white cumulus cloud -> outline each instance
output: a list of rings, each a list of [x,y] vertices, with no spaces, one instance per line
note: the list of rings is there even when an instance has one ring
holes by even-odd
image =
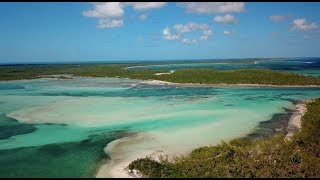
[[[211,37],[209,36],[212,36],[213,33],[211,29],[207,29],[209,30],[205,30],[203,31],[201,37],[200,35],[200,40],[207,40]]]
[[[142,10],[157,9],[162,7],[167,3],[165,2],[124,2],[122,3],[126,6],[131,6],[136,10]]]
[[[178,3],[178,6],[185,8],[187,12],[192,13],[208,13],[206,14],[213,13],[228,13],[243,12],[245,9],[245,3],[243,2],[180,2],[182,3]]]
[[[91,3],[95,6],[92,9],[88,10],[82,12],[83,16],[89,17],[93,17],[98,18],[98,26],[96,27],[103,28],[110,28],[119,27],[124,25],[123,16],[125,12],[125,8],[130,6],[134,9],[138,11],[144,11],[152,9],[157,9],[162,7],[167,3],[165,2],[98,2],[94,3]],[[147,14],[139,15],[139,19],[143,20],[147,18]]]
[[[213,34],[213,32],[207,24],[202,24],[191,22],[184,24],[177,24],[173,26],[173,29],[175,33],[171,33],[170,29],[167,26],[164,30],[163,28],[163,38],[166,40],[177,40],[181,39],[181,35],[183,37],[185,33],[193,32],[196,31],[200,31],[201,33],[200,37],[198,38],[201,40],[208,40]],[[184,44],[194,44],[198,42],[196,39],[182,38],[181,42]]]
[[[202,30],[207,30],[209,28],[207,24],[200,24],[191,22],[184,25],[185,24],[177,24],[173,26],[175,27],[173,27],[177,32],[178,33],[184,33],[193,31]]]
[[[229,24],[237,24],[238,22],[238,21],[233,15],[227,14],[223,16],[216,16],[214,17],[214,21],[218,23]]]
[[[116,20],[118,19],[100,19],[97,27],[100,28],[111,28],[120,27],[123,25],[123,21],[122,19]]]
[[[124,13],[124,11],[122,5],[121,6],[120,2],[108,2],[104,3],[94,3],[95,7],[91,10],[85,11],[83,13],[84,16],[91,17],[106,18],[117,17],[121,17]]]
[[[312,23],[306,22],[308,21],[304,18],[299,18],[301,19],[295,19],[292,24],[292,30],[305,31],[316,30],[318,29],[318,25],[317,24],[313,22]]]
[[[180,39],[179,35],[171,34],[170,30],[167,26],[167,28],[163,29],[163,35],[164,39],[169,40],[176,40]]]

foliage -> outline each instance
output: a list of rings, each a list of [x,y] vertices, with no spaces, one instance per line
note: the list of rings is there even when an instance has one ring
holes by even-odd
[[[7,80],[30,79],[39,78],[40,75],[67,74],[72,74],[76,76],[99,77],[115,77],[136,79],[145,80],[150,80],[152,79],[178,83],[190,83],[213,84],[257,84],[280,85],[320,85],[320,78],[295,74],[294,73],[282,72],[265,69],[251,69],[229,70],[221,70],[198,68],[180,69],[171,74],[158,76],[153,74],[164,72],[168,72],[168,70],[133,70],[125,69],[125,67],[137,65],[139,64],[65,64],[63,65],[28,65],[6,66],[0,66],[0,80]]]
[[[174,72],[173,74],[161,76],[157,79],[171,82],[184,83],[190,83],[213,84],[256,84],[279,85],[320,85],[320,79],[313,77],[307,77],[303,75],[293,74],[295,73],[280,72],[267,69],[249,69],[231,70],[227,70],[201,69],[197,69],[193,68],[191,69],[180,69]]]

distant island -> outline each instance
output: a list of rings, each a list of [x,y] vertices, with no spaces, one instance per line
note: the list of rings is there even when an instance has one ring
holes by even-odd
[[[5,66],[0,66],[0,80],[10,80],[33,79],[50,75],[65,74],[77,76],[92,77],[109,77],[126,78],[142,80],[153,80],[166,81],[164,82],[187,84],[185,83],[208,85],[238,85],[261,86],[301,86],[305,87],[310,86],[320,86],[320,78],[287,72],[283,72],[267,69],[248,69],[226,70],[219,70],[207,68],[190,68],[178,69],[170,73],[170,69],[164,70],[136,69],[128,69],[125,67],[136,65],[142,65],[140,64],[65,64],[63,65],[27,65]],[[71,77],[59,76],[58,79],[67,79]]]

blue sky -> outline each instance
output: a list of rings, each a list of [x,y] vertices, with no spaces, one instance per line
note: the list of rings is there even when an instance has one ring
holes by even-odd
[[[273,57],[309,57],[320,56],[320,3],[316,2],[312,3],[285,3],[257,2],[217,3],[213,2],[181,3],[171,2],[167,3],[155,2],[122,3],[124,2],[94,3],[81,2],[75,3],[53,3],[49,2],[37,3],[2,3],[0,5],[0,63],[21,62],[57,62],[80,61],[155,60],[198,59]]]

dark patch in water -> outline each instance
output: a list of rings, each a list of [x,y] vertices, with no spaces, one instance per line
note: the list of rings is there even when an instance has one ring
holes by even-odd
[[[258,98],[252,97],[244,97],[245,100],[254,100]]]
[[[11,90],[22,89],[26,88],[22,85],[8,83],[4,83],[6,84],[0,84],[0,90]]]
[[[59,123],[44,123],[40,125],[50,125],[48,126],[53,125],[66,126],[67,126],[67,124]]]
[[[4,150],[0,150],[0,162],[1,166],[0,171],[0,177],[14,178],[19,177],[37,178],[41,177],[45,178],[66,177],[94,177],[98,167],[100,166],[103,160],[110,159],[109,155],[105,154],[103,150],[106,145],[112,141],[122,137],[132,135],[132,133],[123,131],[117,131],[113,132],[108,132],[92,135],[87,139],[77,142],[59,143],[33,147],[26,147]]]
[[[296,99],[288,98],[280,98],[282,99],[293,103],[297,103],[297,100]]]
[[[32,133],[38,129],[34,127],[35,126],[24,124],[20,124],[22,125],[14,125],[0,126],[0,140],[7,139],[13,136],[24,134]]]
[[[34,126],[36,125],[28,124],[23,124],[14,119],[6,117],[3,113],[1,116],[0,114],[0,140],[7,139],[13,136],[31,133],[37,130],[38,129]]]
[[[117,92],[109,91],[101,91],[97,92],[93,91],[81,92],[76,92],[72,91],[68,92],[60,91],[51,92],[47,92],[39,93],[41,94],[39,95],[50,96],[78,96],[82,97],[91,96],[116,97],[153,97],[158,96],[156,97],[167,96],[175,96],[179,95],[190,96],[199,95],[208,96],[213,95],[217,93],[217,91],[212,88],[207,88],[187,87],[189,88],[183,87],[178,87],[178,88],[170,86],[154,85],[144,85],[140,84],[129,89],[126,89],[122,91]],[[29,93],[30,96],[34,95],[38,96],[39,94],[37,93]]]
[[[270,137],[275,134],[280,132],[286,134],[287,132],[288,123],[294,111],[294,110],[283,108],[285,111],[284,113],[280,113],[274,114],[272,118],[271,119],[266,121],[260,122],[258,126],[253,132],[246,136],[246,138],[253,139],[261,139]],[[295,103],[297,102],[296,100]]]

